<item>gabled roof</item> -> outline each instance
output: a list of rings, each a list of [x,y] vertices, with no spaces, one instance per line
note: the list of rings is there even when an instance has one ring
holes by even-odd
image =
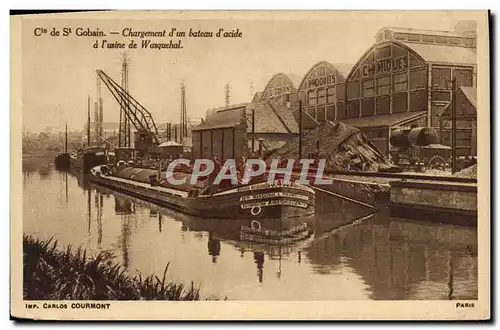
[[[418,112],[409,112],[401,113],[370,116],[365,117],[342,120],[342,123],[350,125],[357,128],[372,127],[391,127],[399,125],[403,125],[407,122],[409,122],[419,118],[425,116],[426,111],[422,111]]]
[[[400,42],[421,56],[426,62],[435,63],[465,64],[470,65],[475,65],[477,61],[476,53],[469,48],[454,46],[424,44],[422,44],[407,42]]]
[[[197,131],[212,129],[227,128],[235,127],[241,123],[242,117],[245,111],[246,115],[247,132],[252,132],[252,126],[251,122],[252,118],[252,109],[254,110],[255,122],[255,133],[298,133],[298,127],[293,115],[292,111],[288,109],[283,105],[277,102],[266,101],[262,101],[243,104],[221,108],[217,111],[211,114],[199,125],[192,130]]]
[[[251,107],[255,110],[255,133],[298,133],[298,127],[296,122],[293,117],[293,113],[283,105],[277,102],[263,101],[262,102],[252,103]],[[247,131],[251,132],[252,129],[251,124],[251,112],[247,110],[247,116],[249,123]]]
[[[477,109],[477,89],[472,87],[468,87],[462,86],[460,88],[461,91],[466,97],[473,106]]]
[[[475,116],[477,112],[477,88],[461,86],[459,89],[458,93],[460,93],[466,98],[466,103],[468,102],[470,106],[467,106],[467,104],[457,105],[457,116]],[[452,116],[451,111],[451,102],[448,102],[443,108],[438,115],[442,117],[449,118]]]
[[[279,118],[281,122],[290,133],[298,133],[298,124],[294,117],[293,112],[292,110],[288,108],[283,104],[279,102],[276,102],[270,101],[269,104],[271,108]]]
[[[319,122],[311,116],[305,108],[302,108],[302,129],[305,130],[313,129],[319,125]],[[297,108],[293,111],[293,115],[298,127],[299,126],[300,118],[300,113],[299,108]]]
[[[241,123],[242,112],[246,109],[247,103],[244,104],[230,105],[230,106],[217,109],[214,112],[207,116],[205,120],[199,125],[194,128],[193,127],[193,131],[197,131],[210,129],[225,128],[229,128],[237,126]]]

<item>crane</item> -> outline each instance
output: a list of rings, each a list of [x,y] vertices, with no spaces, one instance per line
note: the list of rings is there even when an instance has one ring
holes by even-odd
[[[119,104],[124,110],[125,115],[138,131],[148,131],[152,133],[155,144],[159,144],[157,127],[150,112],[146,109],[117,83],[102,70],[96,70],[97,75],[104,83]]]

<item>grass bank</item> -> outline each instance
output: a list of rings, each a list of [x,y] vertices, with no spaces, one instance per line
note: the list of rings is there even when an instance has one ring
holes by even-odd
[[[23,286],[23,295],[25,300],[172,300],[177,301],[200,300],[199,288],[195,288],[192,281],[188,287],[181,283],[167,282],[166,277],[168,269],[168,263],[165,269],[162,278],[152,275],[143,278],[140,274],[132,277],[108,256],[103,253],[88,258],[86,251],[80,248],[74,249],[70,246],[63,249],[59,249],[55,240],[42,241],[31,236],[23,235],[23,257],[24,261]]]

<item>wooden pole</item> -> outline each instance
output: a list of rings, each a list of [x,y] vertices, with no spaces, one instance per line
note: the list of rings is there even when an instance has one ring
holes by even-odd
[[[122,128],[123,121],[123,115],[124,117],[123,110],[123,106],[124,105],[120,104],[121,106],[120,111],[119,128],[118,133],[119,131],[118,138],[118,146],[121,147],[123,146],[122,137],[123,126]]]
[[[452,173],[455,173],[457,170],[456,157],[457,159],[456,132],[456,128],[457,130],[456,123],[456,88],[457,90],[456,81],[456,77],[453,77],[452,82],[452,90],[451,107],[452,115],[451,113],[452,119],[451,135],[452,155]]]
[[[316,155],[315,157],[316,161],[319,160],[320,144],[319,138],[317,141],[316,139]]]
[[[299,100],[299,160],[301,159],[302,155],[302,102],[303,101]]]
[[[253,154],[255,151],[254,145],[255,141],[255,109],[252,109],[252,147],[251,149]]]

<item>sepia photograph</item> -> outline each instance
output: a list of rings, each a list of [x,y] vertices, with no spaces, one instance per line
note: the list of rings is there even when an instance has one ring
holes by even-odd
[[[489,12],[485,11],[122,11],[11,15],[11,316],[23,319],[64,320],[115,319],[170,320],[191,319],[342,319],[483,320],[490,319],[490,198],[489,194],[490,132]]]

